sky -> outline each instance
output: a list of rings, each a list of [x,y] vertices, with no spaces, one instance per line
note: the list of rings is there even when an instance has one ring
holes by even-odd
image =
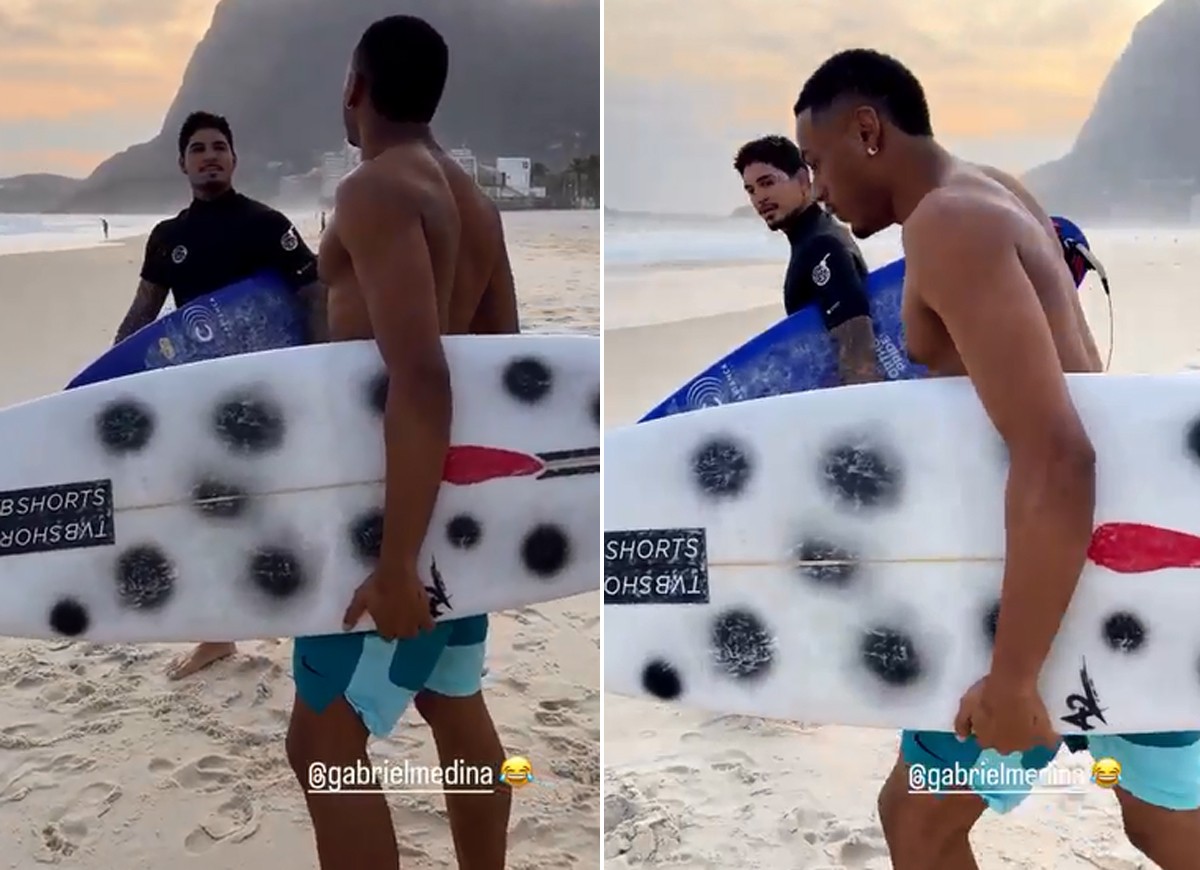
[[[29,172],[52,172],[77,177],[87,176],[103,158],[156,134],[195,47],[208,28],[217,0],[0,0],[0,177]]]
[[[937,139],[962,156],[1018,173],[1066,153],[1091,109],[1102,82],[1129,41],[1136,22],[1160,3],[1156,0],[990,0],[978,4],[954,0],[604,0],[604,192],[606,208],[641,211],[725,214],[746,202],[731,162],[740,143],[769,133],[795,135],[791,107],[806,76],[830,54],[851,47],[872,47],[896,56],[923,81]]]

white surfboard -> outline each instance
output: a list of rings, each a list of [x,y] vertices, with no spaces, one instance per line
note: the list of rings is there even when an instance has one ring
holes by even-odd
[[[843,387],[713,408],[615,430],[605,436],[605,688],[611,691],[725,712],[832,724],[950,730],[962,693],[988,670],[1005,552],[1006,450],[965,378]],[[1041,679],[1042,695],[1060,733],[1200,730],[1200,462],[1200,376],[1187,373],[1163,376],[1074,375],[1070,388],[1098,452],[1098,502],[1090,558]]]
[[[360,341],[275,350],[141,373],[52,395],[0,411],[0,635],[37,638],[68,637],[100,642],[220,640],[336,633],[353,591],[375,565],[382,523],[384,461],[381,412],[387,385],[375,343]],[[420,563],[436,619],[451,619],[543,602],[598,588],[600,574],[599,339],[579,336],[459,336],[445,339],[453,390],[452,448]],[[356,628],[374,628],[368,617]]]

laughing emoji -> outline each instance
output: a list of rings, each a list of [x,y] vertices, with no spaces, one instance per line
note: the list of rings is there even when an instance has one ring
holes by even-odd
[[[501,766],[500,773],[500,780],[515,789],[523,786],[534,781],[531,762],[523,756],[514,756],[505,760]]]
[[[1110,757],[1095,760],[1092,769],[1092,781],[1102,788],[1108,789],[1114,787],[1119,781],[1121,770],[1120,762]]]

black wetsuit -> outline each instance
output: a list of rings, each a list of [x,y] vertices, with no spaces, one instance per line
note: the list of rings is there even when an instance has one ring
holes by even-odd
[[[816,202],[802,211],[786,218],[781,226],[791,245],[791,255],[784,282],[784,305],[788,316],[809,305],[816,303],[827,330],[832,330],[854,317],[869,316],[870,310],[866,287],[868,268],[852,238]]]
[[[211,201],[196,199],[176,216],[159,223],[152,231],[147,242],[140,278],[172,291],[176,307],[265,270],[273,270],[297,290],[317,279],[317,260],[287,217],[266,205],[231,190]]]

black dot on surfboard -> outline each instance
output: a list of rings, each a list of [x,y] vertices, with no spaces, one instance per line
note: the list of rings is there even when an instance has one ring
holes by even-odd
[[[988,608],[983,617],[983,631],[989,645],[994,645],[998,625],[998,621],[1000,610],[1000,602],[996,601]]]
[[[246,454],[264,453],[277,449],[282,445],[286,428],[282,409],[273,401],[265,396],[243,393],[228,398],[214,410],[212,423],[218,438],[235,452]]]
[[[446,529],[447,538],[452,546],[459,549],[470,549],[478,544],[482,536],[482,527],[477,519],[467,514],[459,514],[451,519],[447,524]]]
[[[598,389],[593,396],[590,409],[592,422],[599,427],[601,420],[601,397],[600,392]]]
[[[923,666],[915,644],[911,637],[904,633],[888,626],[877,626],[867,630],[863,635],[860,646],[860,654],[867,669],[886,684],[897,687],[910,685],[922,676]]]
[[[755,679],[764,676],[772,665],[775,654],[775,641],[762,620],[755,614],[745,609],[735,608],[722,613],[712,622],[711,639],[714,661],[729,676],[739,679]]]
[[[1104,622],[1103,631],[1105,639],[1110,648],[1118,652],[1127,653],[1137,652],[1144,644],[1146,639],[1146,629],[1141,620],[1135,615],[1126,611],[1111,614]]]
[[[371,409],[379,414],[383,414],[386,407],[389,380],[387,372],[383,371],[375,375],[369,382],[367,386],[367,401]]]
[[[504,370],[503,380],[505,389],[513,397],[524,404],[534,404],[545,398],[550,392],[553,378],[550,368],[542,361],[533,357],[525,357],[511,361]]]
[[[551,524],[541,524],[530,531],[525,537],[522,544],[522,559],[527,569],[536,576],[547,579],[561,572],[570,558],[570,544],[565,532],[558,526]]]
[[[225,519],[237,518],[244,514],[248,504],[249,497],[247,492],[238,486],[213,479],[203,479],[195,485],[192,492],[192,504],[197,511],[206,517]]]
[[[752,469],[750,461],[742,447],[731,438],[718,437],[705,442],[693,453],[691,462],[693,475],[703,494],[716,498],[740,496],[749,481]]]
[[[797,570],[802,577],[809,579],[820,585],[838,588],[846,588],[855,579],[859,568],[858,557],[847,549],[823,539],[814,538],[802,541],[795,549],[797,564]]]
[[[153,610],[163,606],[173,594],[176,580],[174,568],[166,555],[158,548],[152,545],[141,545],[129,549],[122,553],[116,562],[116,577],[118,594],[122,604],[132,609]]]
[[[378,509],[372,509],[358,517],[351,525],[349,533],[352,546],[357,557],[365,562],[369,562],[378,559],[381,549],[383,530],[383,512]]]
[[[660,659],[649,662],[642,671],[642,685],[648,693],[662,700],[672,700],[680,696],[682,692],[682,682],[678,672],[669,662]]]
[[[59,634],[71,637],[83,634],[89,626],[90,620],[88,613],[82,604],[72,598],[64,598],[56,602],[51,609],[49,616],[49,623],[52,630]]]
[[[299,559],[293,554],[281,548],[265,547],[256,551],[250,559],[250,577],[254,585],[269,596],[276,599],[286,599],[298,592],[304,585],[304,571]]]
[[[1188,427],[1185,436],[1185,447],[1187,452],[1194,461],[1200,462],[1200,416],[1197,416]]]
[[[105,449],[114,454],[136,453],[147,445],[155,430],[155,422],[153,414],[147,406],[132,400],[119,400],[106,405],[96,417],[96,431],[98,439]]]
[[[880,451],[862,446],[842,445],[829,450],[824,456],[822,466],[822,479],[827,488],[837,499],[855,508],[892,507],[898,501],[901,485],[901,471]]]

